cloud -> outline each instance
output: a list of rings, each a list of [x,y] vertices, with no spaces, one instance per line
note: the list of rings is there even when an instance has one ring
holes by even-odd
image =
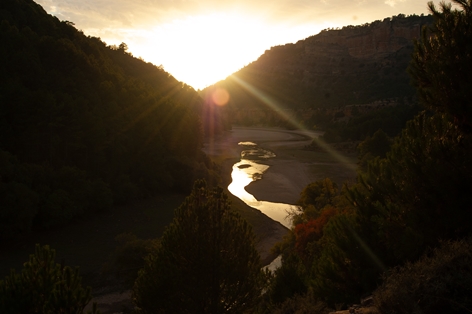
[[[408,11],[408,6],[417,6],[419,2],[426,9],[426,0],[414,0],[406,2],[405,0],[386,0],[385,2],[377,0],[274,0],[270,1],[236,0],[131,0],[37,0],[47,11],[55,15],[60,19],[74,22],[78,28],[84,30],[106,28],[146,28],[150,25],[169,23],[175,20],[185,19],[190,16],[211,14],[217,12],[237,12],[258,18],[262,21],[269,21],[273,23],[291,23],[295,24],[318,23],[335,23],[340,26],[351,23],[355,14],[357,23],[363,23],[401,13],[423,13]],[[395,12],[401,8],[404,12]],[[399,4],[404,5],[399,9]]]
[[[153,21],[160,23],[168,17],[175,17],[177,12],[192,12],[197,8],[198,4],[194,1],[177,0],[173,1],[169,0],[137,0],[133,1],[123,0],[72,0],[68,1],[60,0],[37,0],[38,3],[43,6],[45,10],[55,15],[60,19],[68,20],[72,21],[81,28],[91,28],[115,26],[139,27]]]

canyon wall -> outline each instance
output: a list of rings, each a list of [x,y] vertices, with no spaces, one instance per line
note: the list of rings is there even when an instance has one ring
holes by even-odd
[[[422,28],[432,22],[432,16],[408,16],[401,15],[359,26],[347,26],[340,29],[329,29],[297,42],[270,48],[255,61],[213,86],[226,89],[230,95],[230,105],[236,123],[252,120],[264,120],[262,113],[275,110],[340,109],[347,106],[358,106],[387,100],[406,99],[410,102],[415,97],[416,91],[411,85],[407,70],[414,48],[414,39],[420,39]],[[266,120],[272,122],[278,120],[270,113]]]
[[[319,34],[299,43],[304,45],[306,52],[310,54],[318,54],[321,47],[328,47],[332,45],[338,46],[338,49],[346,49],[349,55],[353,57],[360,58],[380,57],[384,55],[393,53],[407,46],[412,44],[413,39],[418,39],[421,35],[421,28],[427,21],[422,19],[414,20],[410,20],[406,18],[389,18],[382,21],[377,21],[366,26],[354,27],[345,27],[340,30],[334,30],[324,31]]]

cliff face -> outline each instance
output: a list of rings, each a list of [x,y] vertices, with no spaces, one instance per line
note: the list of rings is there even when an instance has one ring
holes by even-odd
[[[348,26],[341,29],[331,29],[292,44],[273,47],[267,51],[255,61],[214,86],[227,89],[231,97],[230,106],[233,110],[247,109],[270,110],[274,108],[285,110],[296,109],[336,108],[352,105],[361,105],[388,99],[402,99],[414,97],[415,93],[406,70],[410,61],[413,50],[413,39],[420,37],[422,27],[432,22],[431,16],[406,16],[401,15],[360,26]]]
[[[316,36],[301,42],[305,47],[305,52],[313,54],[317,54],[320,47],[330,45],[338,46],[344,48],[350,56],[357,58],[367,58],[374,57],[378,58],[395,52],[405,47],[411,45],[412,41],[419,38],[424,21],[411,21],[407,19],[402,19],[397,18],[393,19],[386,19],[382,22],[378,21],[373,23],[368,27],[362,27],[358,28],[350,27],[346,27],[341,30],[325,31]]]

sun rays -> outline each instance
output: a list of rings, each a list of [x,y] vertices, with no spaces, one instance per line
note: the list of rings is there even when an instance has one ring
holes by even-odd
[[[235,75],[228,77],[248,92],[254,96],[264,104],[267,108],[271,110],[277,114],[286,121],[292,126],[296,129],[304,131],[304,135],[312,139],[319,146],[333,157],[336,161],[340,162],[343,166],[352,171],[356,171],[357,166],[350,161],[350,160],[327,144],[321,139],[320,139],[318,134],[315,134],[298,122],[285,111],[277,100],[263,92],[257,88],[243,80]]]

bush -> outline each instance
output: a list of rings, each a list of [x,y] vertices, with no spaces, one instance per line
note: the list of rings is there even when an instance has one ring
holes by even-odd
[[[290,255],[283,258],[281,267],[276,269],[273,277],[271,278],[268,290],[268,295],[272,303],[276,304],[280,304],[289,299],[297,295],[307,294],[308,288],[304,280],[305,275],[304,270],[300,265],[300,260],[294,255]]]
[[[393,269],[383,283],[374,294],[375,303],[380,312],[384,314],[392,313],[399,314],[403,313],[407,314],[420,313],[424,314],[433,313],[463,313],[472,311],[472,238],[455,242],[449,241],[443,242],[441,246],[414,263],[408,263],[404,266]]]

